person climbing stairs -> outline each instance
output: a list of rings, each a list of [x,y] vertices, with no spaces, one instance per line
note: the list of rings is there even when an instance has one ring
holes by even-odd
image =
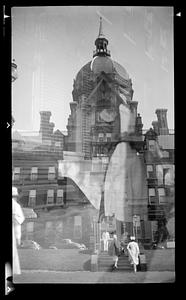
[[[114,269],[113,266],[113,261],[112,256],[109,256],[107,252],[100,252],[98,259],[98,271],[118,271],[125,271],[129,272],[129,271],[133,272],[133,268],[130,263],[127,256],[123,253],[120,254],[117,265],[118,267]]]

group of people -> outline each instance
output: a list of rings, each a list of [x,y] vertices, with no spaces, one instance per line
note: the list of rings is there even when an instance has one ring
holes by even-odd
[[[21,207],[17,201],[18,199],[18,191],[16,187],[12,187],[12,217],[13,217],[12,221],[13,229],[12,227],[13,249],[13,274],[21,274],[20,264],[19,259],[18,253],[17,246],[19,246],[21,242],[21,224],[24,222],[25,218]],[[118,262],[119,256],[121,252],[121,249],[124,250],[121,246],[121,244],[117,237],[116,233],[112,233],[113,237],[112,240],[108,231],[104,231],[102,235],[103,245],[103,247],[104,251],[108,251],[109,253],[113,258],[113,269],[119,268],[118,267]],[[127,245],[127,249],[130,263],[132,264],[134,268],[134,272],[138,271],[137,270],[137,266],[139,263],[139,255],[140,253],[138,244],[136,241],[134,236],[130,236],[130,241]]]
[[[114,264],[113,265],[113,269],[119,268],[118,267],[118,262],[119,256],[122,250],[125,248],[121,247],[121,244],[117,237],[116,233],[113,233],[113,238],[111,239],[108,231],[104,231],[102,235],[103,245],[103,247],[104,251],[108,251],[110,256],[112,256]],[[135,274],[137,271],[137,266],[139,263],[139,256],[140,252],[138,244],[134,236],[131,236],[130,239],[129,243],[127,245],[127,249],[129,260],[134,269]]]

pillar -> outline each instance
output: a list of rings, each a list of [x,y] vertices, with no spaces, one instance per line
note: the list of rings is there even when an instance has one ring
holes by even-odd
[[[123,230],[122,225],[123,227],[123,222],[118,220],[116,220],[116,233],[118,240],[122,240],[121,239],[123,233]]]
[[[130,104],[131,116],[129,126],[129,133],[131,132],[135,132],[136,121],[137,115],[137,110],[138,102],[136,101],[131,101]]]

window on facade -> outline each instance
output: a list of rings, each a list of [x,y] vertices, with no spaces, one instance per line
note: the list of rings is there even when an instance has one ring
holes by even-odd
[[[147,178],[153,178],[153,165],[147,165]]]
[[[96,147],[94,145],[92,148],[92,155],[95,156],[96,154]]]
[[[102,157],[102,163],[107,165],[109,162],[109,158],[105,156],[106,157]]]
[[[104,140],[104,133],[99,133],[98,136],[98,140],[99,142],[103,142]]]
[[[57,141],[56,143],[55,141],[55,146],[58,147],[62,146],[61,145],[61,142]]]
[[[106,133],[106,140],[107,142],[111,142],[111,133]]]
[[[155,204],[156,203],[155,190],[154,188],[149,188],[149,204]]]
[[[92,141],[95,142],[97,141],[97,139],[95,135],[92,136]]]
[[[155,149],[155,140],[149,140],[149,149],[150,151],[154,151]]]
[[[162,154],[164,158],[169,158],[169,152],[167,151],[162,151]]]
[[[13,171],[13,181],[21,180],[20,179],[20,167],[15,167]]]
[[[32,167],[31,172],[31,180],[37,180],[38,174],[38,168],[36,167]]]
[[[174,185],[174,165],[168,164],[160,164],[162,165],[157,165],[156,168],[156,172],[158,181],[158,185],[164,184],[167,185]]]
[[[54,202],[54,190],[48,190],[47,193],[47,204],[53,204]]]
[[[55,178],[55,167],[49,167],[48,174],[48,180],[54,180]]]
[[[166,202],[165,189],[163,188],[158,188],[159,203],[160,204],[165,203]]]
[[[101,158],[102,162],[102,170],[106,171],[108,163],[109,163],[109,160],[107,156],[104,156]]]
[[[43,144],[46,145],[50,146],[51,144],[51,140],[43,140]]]
[[[29,193],[29,201],[28,205],[31,207],[34,207],[36,203],[36,190],[30,190]]]
[[[99,157],[103,157],[105,154],[104,155],[105,150],[104,152],[104,147],[100,146],[99,148],[98,146],[98,155]]]
[[[64,190],[60,189],[58,190],[57,191],[57,203],[59,203],[63,204],[63,191]]]

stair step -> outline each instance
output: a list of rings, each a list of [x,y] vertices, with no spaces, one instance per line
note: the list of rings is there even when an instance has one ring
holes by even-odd
[[[103,261],[98,261],[98,264],[101,265],[113,265],[114,261],[113,263],[113,259],[112,261],[105,261],[107,262]]]
[[[128,268],[126,269],[131,269],[131,266],[129,265],[119,265],[118,263],[118,268],[126,268],[124,269]],[[100,268],[104,267],[108,267],[113,266],[113,263],[109,264],[99,264],[99,267],[102,267]]]
[[[119,260],[118,262],[119,264],[122,263],[130,265],[131,264],[127,261],[123,260],[124,261]],[[105,262],[112,261],[113,263],[113,260],[105,259],[101,259],[100,261],[100,259],[97,261],[101,262]]]
[[[99,268],[98,271],[102,272],[100,271],[105,272],[119,272],[119,271],[124,272],[127,271],[125,272],[129,272],[133,273],[133,269],[122,269],[118,268],[113,270],[112,268]]]
[[[99,258],[98,261],[113,261],[113,259],[107,258]],[[118,260],[119,264],[121,262],[128,263],[129,265],[129,261],[127,260]]]
[[[118,265],[118,269],[127,270],[131,270],[132,268],[128,266],[123,267],[119,266]],[[103,269],[108,268],[106,269],[111,268],[113,267],[113,265],[104,266],[106,265],[103,266],[101,265],[102,266],[99,265],[99,269]]]
[[[99,258],[112,258],[112,256],[99,256]],[[120,258],[119,256],[119,260],[128,260],[127,256],[126,258],[124,257],[122,257]]]
[[[126,265],[130,265],[130,263],[125,261],[118,261],[118,265],[124,265],[122,264]],[[113,260],[98,260],[99,263],[108,263],[112,262],[113,264]]]
[[[102,261],[107,261],[105,262],[110,261],[114,261],[111,259],[99,259],[97,260],[101,262]]]
[[[114,271],[115,272],[119,271],[124,272],[126,271],[127,272],[133,271],[133,269],[130,264],[127,256],[123,254],[120,257],[119,255],[118,264],[118,268],[113,270],[113,260],[112,256],[109,256],[107,252],[101,252],[98,259],[98,270],[101,271],[106,272],[110,272]]]

